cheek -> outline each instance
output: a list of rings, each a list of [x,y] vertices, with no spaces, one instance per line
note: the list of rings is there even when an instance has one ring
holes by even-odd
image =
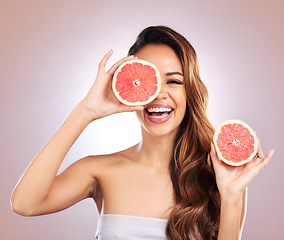
[[[176,97],[177,101],[176,99],[177,106],[179,106],[179,111],[185,113],[186,109],[186,95],[185,90],[176,95]]]

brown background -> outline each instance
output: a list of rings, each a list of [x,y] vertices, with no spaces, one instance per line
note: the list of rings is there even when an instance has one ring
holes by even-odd
[[[196,49],[199,59],[201,75],[209,90],[210,98],[208,113],[210,119],[215,127],[223,120],[237,118],[247,122],[256,132],[261,141],[265,154],[272,147],[277,150],[269,166],[254,179],[249,188],[248,209],[243,239],[250,240],[284,239],[282,232],[284,211],[283,204],[284,161],[283,146],[284,60],[284,27],[284,2],[280,0],[236,1],[197,1],[189,0],[179,1],[149,0],[139,1],[43,0],[0,0],[0,133],[0,181],[1,185],[0,204],[0,239],[27,239],[31,240],[68,239],[94,239],[97,216],[96,208],[91,200],[86,200],[60,213],[38,217],[27,218],[16,215],[10,209],[9,200],[12,190],[28,164],[59,127],[72,109],[84,96],[93,82],[99,60],[109,48],[114,48],[114,54],[110,61],[109,66],[125,55],[129,47],[134,41],[138,33],[146,26],[160,24],[170,26],[186,36]],[[140,130],[134,114],[119,114],[101,120],[90,125],[80,137],[68,155],[60,171],[76,160],[90,154],[107,153],[119,150],[135,143],[140,140]]]

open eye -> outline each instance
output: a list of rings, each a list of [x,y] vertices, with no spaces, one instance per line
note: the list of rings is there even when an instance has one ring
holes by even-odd
[[[181,85],[184,83],[182,81],[173,79],[171,79],[167,81],[167,84],[176,84]]]

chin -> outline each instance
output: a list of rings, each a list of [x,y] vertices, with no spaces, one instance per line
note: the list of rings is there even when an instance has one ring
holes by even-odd
[[[166,116],[166,122],[163,118],[160,122],[160,119],[156,120],[157,119],[150,119],[145,112],[142,111],[136,114],[140,123],[142,129],[142,133],[144,132],[143,131],[150,135],[154,137],[164,137],[168,136],[170,137],[175,136],[175,135],[178,131],[181,120],[180,119],[176,119],[174,114],[173,113],[173,112],[168,114],[169,116],[170,117]]]

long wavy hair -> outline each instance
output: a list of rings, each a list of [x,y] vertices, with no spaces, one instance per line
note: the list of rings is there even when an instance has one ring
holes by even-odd
[[[220,196],[217,188],[215,176],[209,153],[211,148],[210,144],[213,138],[214,130],[206,115],[206,110],[208,99],[208,94],[207,89],[200,77],[196,53],[194,49],[188,41],[181,35],[170,28],[163,26],[152,26],[143,30],[137,38],[135,43],[129,50],[128,55],[133,55],[148,44],[164,44],[172,48],[180,59],[182,65],[187,99],[186,112],[174,142],[174,146],[169,168],[175,196],[175,204],[170,214],[166,229],[167,238],[171,240],[217,240],[220,217]]]

